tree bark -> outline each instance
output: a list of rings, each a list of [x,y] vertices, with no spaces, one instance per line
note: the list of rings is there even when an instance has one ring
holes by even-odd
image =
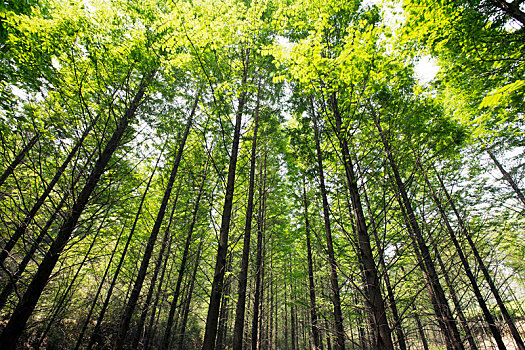
[[[508,173],[497,159],[493,153],[487,148],[485,148],[485,150],[489,155],[499,170],[502,174],[504,178],[510,185],[522,203],[525,205],[525,197],[516,183],[512,178],[509,173]]]
[[[264,244],[264,234],[263,215],[265,209],[264,204],[264,193],[266,189],[265,178],[265,168],[266,164],[261,163],[260,170],[259,201],[257,219],[257,246],[255,268],[255,291],[253,308],[251,350],[258,350],[260,333],[259,330],[259,322],[261,305],[262,283],[263,254]],[[264,168],[264,174],[263,171],[263,166]]]
[[[345,334],[343,324],[340,296],[340,291],[337,273],[337,266],[333,246],[329,210],[329,206],[326,189],[324,175],[321,150],[320,146],[318,122],[313,104],[313,99],[310,99],[314,129],[315,142],[316,146],[318,171],[320,183],[320,189],[322,198],[325,229],[327,244],[327,248],[331,275],[330,279],[331,283],[332,296],[332,300],[334,308],[334,313],[336,333],[336,339],[335,350],[345,350]]]
[[[252,143],[250,167],[249,184],[248,200],[246,212],[246,217],[243,242],[243,249],[241,265],[241,270],[239,275],[238,290],[238,298],[235,318],[233,340],[233,350],[242,350],[244,330],[244,324],[246,297],[246,292],[248,273],[251,234],[253,214],[254,200],[255,175],[256,161],[257,138],[259,119],[259,94],[258,96],[255,113],[254,129]]]
[[[199,99],[199,95],[197,95],[188,118],[186,125],[170,175],[157,216],[148,241],[141,263],[138,274],[129,299],[123,314],[120,327],[115,344],[115,349],[120,350],[123,348],[132,315],[137,303],[147,271],[149,263],[162,223],[175,180],[187,138],[190,132]]]
[[[13,173],[15,168],[19,165],[27,154],[32,148],[36,143],[38,140],[40,135],[37,131],[33,137],[32,137],[24,148],[19,152],[15,158],[7,168],[2,174],[0,177],[0,186],[4,185],[3,184],[9,176]]]
[[[0,336],[0,342],[6,350],[15,350],[17,342],[23,331],[29,318],[32,313],[53,270],[64,248],[71,236],[83,211],[88,203],[90,197],[113,154],[116,150],[125,132],[128,128],[129,123],[135,115],[137,109],[142,101],[149,80],[153,78],[155,71],[153,71],[144,77],[130,105],[119,122],[110,139],[107,143],[102,153],[99,157],[84,186],[50,248],[47,252],[25,293],[15,309],[8,323]]]
[[[460,335],[450,309],[429,251],[417,220],[409,198],[392,153],[390,145],[383,131],[377,115],[373,111],[373,116],[389,163],[395,180],[396,186],[402,201],[401,201],[406,211],[406,215],[408,219],[408,223],[414,236],[421,254],[430,285],[429,290],[434,296],[436,303],[436,313],[438,317],[438,321],[442,324],[442,329],[445,330],[444,334],[448,347],[458,350],[464,350]]]
[[[442,219],[449,234],[451,240],[459,257],[479,305],[482,310],[485,319],[499,350],[505,350],[506,348],[499,330],[492,315],[489,310],[484,298],[478,285],[478,283],[470,267],[467,257],[464,255],[463,250],[458,241],[454,230],[451,225],[443,206],[436,192],[430,182],[426,173],[419,162],[418,163],[419,169],[424,177],[425,181],[431,192],[434,201],[440,213]],[[452,297],[454,304],[459,303],[453,292],[452,286],[445,272],[445,279],[451,290]],[[476,349],[476,344],[472,345],[473,339],[470,330],[466,331],[467,339],[470,344],[472,349]],[[461,322],[466,322],[460,319],[464,318],[460,307],[458,304],[458,314]],[[442,266],[441,259],[438,253],[437,257],[438,261]]]
[[[156,164],[149,178],[146,187],[142,196],[129,234],[117,266],[114,273],[112,280],[102,307],[98,317],[93,331],[86,349],[89,350],[100,340],[100,328],[110,301],[111,297],[127,253],[130,243],[135,232],[138,221],[140,217],[145,200],[160,159],[160,154]]]
[[[185,334],[189,312],[191,300],[193,293],[195,280],[197,275],[203,243],[203,239],[201,239],[197,250],[197,254],[195,260],[194,268],[192,274],[189,287],[187,300],[185,300],[183,313],[182,314],[182,322],[180,331],[180,335],[176,349],[180,350],[184,350],[184,342]]]
[[[178,276],[174,293],[173,298],[170,304],[170,308],[162,343],[160,349],[165,349],[169,348],[171,333],[176,309],[183,279],[190,247],[192,241],[192,237],[195,225],[197,221],[199,207],[207,175],[208,163],[210,159],[210,154],[208,157],[205,167],[204,173],[199,188],[192,215],[192,220],[189,227],[179,269]]]
[[[523,25],[525,25],[525,14],[522,10],[521,12],[519,5],[513,4],[515,3],[510,3],[505,0],[490,0],[491,3],[498,8],[504,12],[504,13],[513,18],[519,22]]]
[[[227,183],[219,236],[218,248],[211,293],[207,316],[202,350],[213,350],[215,345],[220,305],[223,289],[223,283],[225,271],[228,241],[235,184],[236,168],[238,155],[242,117],[246,99],[246,88],[249,64],[249,54],[250,50],[246,48],[243,60],[244,69],[241,84],[241,90],[238,102],[238,107],[236,113],[234,133],[231,155],[229,165]]]
[[[525,345],[521,336],[508,312],[508,311],[494,282],[487,268],[485,263],[481,257],[478,250],[469,233],[467,227],[464,222],[448,192],[442,180],[438,175],[441,186],[455,214],[461,229],[466,237],[467,241],[482,272],[484,277],[488,284],[492,294],[493,294],[504,319],[508,326],[516,344],[519,350],[525,350]]]
[[[319,332],[316,301],[314,278],[313,269],[313,264],[311,244],[310,235],[310,227],[308,211],[308,204],[306,192],[306,182],[303,174],[303,197],[304,211],[305,229],[307,248],[308,275],[309,283],[310,310],[310,314],[312,326],[313,350],[321,349]]]
[[[351,158],[342,120],[338,106],[337,99],[334,92],[331,97],[331,105],[335,120],[336,128],[336,134],[339,140],[344,165],[356,223],[357,234],[359,250],[358,251],[363,267],[365,279],[366,300],[371,312],[372,325],[376,342],[378,349],[393,350],[393,345],[386,315],[385,303],[381,292],[380,283],[371,247],[366,221],[363,210],[353,163]]]

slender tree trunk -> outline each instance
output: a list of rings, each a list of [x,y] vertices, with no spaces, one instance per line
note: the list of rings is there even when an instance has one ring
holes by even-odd
[[[41,345],[45,337],[46,337],[54,322],[61,310],[63,305],[67,298],[75,283],[77,278],[85,264],[94,246],[109,213],[109,210],[107,210],[105,215],[89,246],[87,251],[84,255],[83,259],[68,286],[66,290],[60,299],[49,321],[47,326],[44,331],[41,335],[35,347],[38,349]],[[86,232],[90,232],[89,228]]]
[[[77,339],[77,341],[75,345],[74,350],[78,350],[81,344],[86,330],[88,326],[99,296],[100,296],[105,280],[108,274],[114,257],[119,245],[122,235],[124,231],[125,226],[124,224],[120,233],[111,255],[109,261],[97,290],[90,308],[86,317],[86,319],[82,327],[80,334]]]
[[[140,217],[144,203],[152,181],[154,174],[157,169],[160,158],[160,156],[158,157],[156,165],[149,178],[146,187],[142,196],[129,234],[115,271],[102,307],[98,317],[86,350],[90,350],[99,341],[101,336],[100,332],[100,328],[110,301],[111,297],[127,253],[131,241],[134,235],[138,221]]]
[[[397,304],[393,289],[388,275],[388,271],[387,266],[384,259],[384,254],[379,254],[379,260],[380,264],[384,272],[384,279],[387,291],[387,293],[394,322],[394,326],[396,333],[400,350],[407,350],[406,339],[403,331],[402,322],[397,308]],[[363,187],[363,193],[366,204],[370,213],[372,230],[377,247],[380,247],[381,245],[376,225],[366,191],[366,187]]]
[[[26,268],[32,259],[35,253],[42,242],[47,235],[50,227],[56,219],[65,203],[68,196],[69,192],[66,192],[65,196],[61,200],[57,207],[40,232],[36,239],[31,246],[30,250],[26,254],[18,266],[16,272],[10,279],[7,285],[5,286],[0,294],[0,311],[4,308],[8,299],[11,294],[15,289],[17,283],[22,276]]]
[[[464,349],[459,332],[451,312],[437,273],[429,251],[416,218],[409,198],[395,162],[390,145],[382,129],[378,116],[373,113],[377,129],[384,147],[387,158],[393,173],[396,185],[408,218],[408,223],[412,230],[423,260],[430,284],[429,290],[434,296],[436,303],[436,313],[438,317],[438,321],[442,323],[442,327],[445,331],[445,336],[448,346],[457,350],[462,350]]]
[[[191,223],[190,223],[182,257],[175,289],[172,301],[170,305],[170,309],[161,347],[161,349],[165,349],[169,348],[171,334],[175,313],[177,306],[178,300],[186,266],[189,251],[192,240],[193,232],[197,221],[200,202],[202,196],[206,178],[207,176],[208,163],[210,159],[210,154],[208,157],[205,167],[203,176],[199,188],[197,197],[194,206]]]
[[[140,341],[142,340],[145,331],[144,326],[151,301],[156,284],[156,281],[161,268],[165,249],[170,238],[170,233],[171,225],[173,221],[173,217],[175,212],[176,206],[174,205],[171,211],[168,224],[165,231],[162,241],[160,249],[155,266],[154,272],[151,281],[147,296],[141,313],[134,340],[132,345],[132,349],[137,349]]]
[[[238,298],[236,310],[233,339],[233,350],[242,350],[244,330],[244,324],[246,297],[246,292],[248,273],[250,246],[254,201],[255,173],[256,161],[257,138],[259,119],[259,96],[258,98],[255,113],[254,129],[252,143],[250,168],[248,200],[246,212],[246,217],[243,242],[243,249],[241,265],[241,270],[239,275],[238,290]]]
[[[84,186],[56,237],[41,263],[36,273],[22,298],[15,309],[8,323],[0,336],[0,342],[6,350],[16,349],[16,344],[24,329],[28,320],[34,309],[64,248],[71,236],[83,211],[88,203],[90,197],[113,154],[119,145],[122,138],[128,127],[129,123],[134,117],[137,109],[142,101],[148,81],[153,78],[155,71],[151,71],[142,81],[130,105],[119,122],[109,141],[107,143],[104,150],[99,157]]]
[[[303,177],[303,196],[304,210],[305,228],[307,247],[308,274],[309,284],[310,308],[310,314],[312,325],[313,349],[316,350],[321,349],[320,342],[317,313],[314,279],[313,270],[313,264],[311,244],[310,235],[310,227],[308,211],[308,204],[306,192],[306,183],[304,175]]]
[[[524,205],[525,205],[525,197],[516,183],[512,178],[509,173],[505,170],[501,164],[492,152],[487,148],[485,148],[485,150],[489,155],[503,176],[504,178],[510,185],[515,192],[517,196]]]
[[[485,320],[496,342],[498,349],[502,350],[506,349],[500,332],[496,325],[493,317],[488,308],[484,298],[479,288],[477,280],[471,270],[467,257],[464,255],[463,250],[458,241],[455,232],[450,223],[443,206],[433,187],[430,182],[426,173],[418,160],[418,165],[421,172],[424,177],[425,181],[431,192],[434,201],[439,211],[443,221],[462,264],[479,305],[482,310]],[[453,287],[449,280],[436,247],[436,257],[441,265],[445,275],[445,280],[451,291],[453,301],[456,306],[460,320],[468,328],[464,331],[472,349],[476,349],[477,348],[474,342],[458,301],[457,298],[453,292]]]
[[[334,92],[331,97],[331,104],[336,126],[336,131],[339,141],[348,184],[356,223],[357,235],[359,246],[358,252],[364,269],[366,297],[367,303],[371,312],[372,325],[375,341],[379,349],[394,350],[386,314],[385,304],[382,296],[379,279],[370,243],[370,239],[359,192],[357,185],[357,180],[349,150],[348,142],[345,135],[345,130],[339,110],[337,99]]]
[[[229,275],[226,281],[223,295],[223,299],[221,303],[221,308],[219,317],[219,321],[217,337],[216,344],[216,350],[224,350],[226,345],[226,335],[228,327],[229,313],[228,306],[230,297],[231,283],[231,275]],[[229,273],[231,272],[232,258],[231,254],[227,266],[227,272]]]
[[[121,319],[120,327],[115,344],[115,349],[120,350],[123,348],[132,315],[137,303],[147,271],[149,263],[162,223],[175,180],[187,138],[190,132],[199,99],[199,95],[197,95],[188,118],[186,125],[170,175],[159,210],[146,247],[135,283]]]
[[[263,168],[266,164],[261,163],[260,172],[259,201],[257,217],[257,250],[255,266],[255,289],[252,324],[252,337],[251,342],[252,346],[251,350],[258,350],[259,326],[260,311],[262,283],[262,275],[264,240],[263,213],[265,209],[264,206],[265,176],[263,174]]]
[[[414,319],[415,319],[418,331],[419,334],[423,345],[423,349],[425,350],[429,350],[429,346],[428,343],[421,321],[417,312],[417,310],[414,304],[412,304],[412,306],[414,314]]]
[[[442,180],[438,175],[441,186],[447,198],[447,200],[454,212],[461,229],[466,237],[467,241],[482,272],[486,281],[489,285],[489,287],[496,300],[498,306],[504,319],[508,326],[516,344],[519,350],[525,350],[525,346],[523,340],[512,319],[490,274],[485,263],[481,257],[478,250],[469,233],[467,227],[464,222],[448,192]]]
[[[314,132],[317,155],[318,171],[320,183],[320,187],[323,204],[323,209],[325,229],[329,262],[331,275],[330,279],[332,292],[332,300],[334,307],[334,313],[336,333],[336,342],[335,346],[336,350],[345,350],[345,334],[343,324],[340,296],[340,292],[337,273],[337,266],[333,246],[329,210],[329,206],[325,184],[321,150],[320,146],[319,133],[320,133],[312,98],[310,99],[312,111],[312,116],[314,127]]]
[[[44,191],[37,200],[29,212],[15,231],[6,244],[4,248],[0,253],[0,267],[4,264],[5,260],[12,248],[13,248],[20,237],[25,234],[27,228],[34,219],[39,210],[44,203],[66,169],[67,167],[82,145],[98,118],[97,117],[83,133],[80,138],[75,144],[62,164],[55,174],[51,181],[47,185]]]
[[[469,327],[461,305],[458,298],[456,293],[456,289],[453,283],[450,279],[449,274],[444,264],[436,242],[434,242],[434,247],[435,255],[436,259],[444,277],[447,286],[449,290],[450,295],[458,316],[460,322],[465,333],[465,336],[472,350],[477,350],[478,348],[475,342]],[[499,348],[500,344],[498,342],[498,349],[504,349],[506,348]]]
[[[148,325],[145,331],[144,340],[144,349],[149,349],[153,333],[154,325],[156,319],[157,311],[158,304],[163,293],[162,286],[164,282],[165,275],[167,263],[171,254],[172,248],[172,240],[174,236],[170,235],[168,245],[168,251],[164,258],[161,276],[158,285],[154,302],[152,307],[152,311]],[[171,268],[169,273],[168,271],[168,281],[171,274]]]
[[[27,154],[37,142],[40,135],[37,131],[35,134],[18,154],[15,158],[3,173],[0,177],[0,186],[2,186],[8,177],[13,173],[15,168],[19,165]],[[1,260],[3,261],[5,258]]]
[[[228,172],[227,183],[219,236],[219,241],[211,293],[205,328],[205,332],[202,350],[213,350],[215,344],[220,305],[223,289],[223,283],[225,271],[228,242],[234,191],[235,189],[235,179],[240,137],[240,133],[243,111],[246,99],[246,88],[249,64],[249,49],[246,49],[243,60],[244,70],[241,85],[241,90],[236,114],[234,134]]]
[[[192,294],[193,296],[194,285],[199,265],[200,259],[203,243],[203,239],[201,239],[198,248],[193,271],[188,292],[188,297],[184,304],[184,309],[182,315],[182,321],[181,326],[180,335],[176,349],[180,350],[184,350],[184,342],[185,334],[189,312],[191,302]]]

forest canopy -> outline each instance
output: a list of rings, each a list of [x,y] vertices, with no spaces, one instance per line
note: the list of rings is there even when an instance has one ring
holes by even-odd
[[[0,349],[225,349],[242,350],[447,349],[525,349],[525,160],[525,1],[521,0],[376,0],[84,0],[8,0],[0,4]]]

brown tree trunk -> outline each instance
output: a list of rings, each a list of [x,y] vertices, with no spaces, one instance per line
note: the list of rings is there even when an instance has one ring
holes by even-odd
[[[188,297],[184,304],[184,309],[182,315],[182,320],[180,332],[180,336],[178,342],[177,350],[184,350],[184,341],[187,322],[190,307],[191,299],[193,294],[194,286],[195,281],[199,265],[203,242],[205,242],[201,238],[198,248],[193,271],[191,278],[188,293]]]
[[[325,184],[321,150],[320,146],[319,133],[320,133],[312,98],[310,99],[312,111],[311,110],[314,127],[314,132],[317,155],[318,174],[319,174],[321,196],[322,196],[325,231],[327,243],[328,258],[330,267],[331,277],[330,277],[332,293],[332,300],[334,307],[334,313],[336,333],[336,342],[335,346],[336,350],[345,350],[345,335],[342,316],[340,292],[337,273],[337,266],[333,246],[329,210],[329,206]]]
[[[153,298],[153,293],[155,289],[156,281],[161,268],[165,249],[170,238],[170,231],[172,222],[176,207],[177,206],[173,205],[170,215],[167,227],[166,227],[162,241],[160,249],[155,266],[154,272],[151,280],[146,299],[144,303],[137,327],[136,333],[133,340],[132,349],[137,349],[139,344],[143,337],[145,332],[144,326],[149,308],[150,308],[151,299]],[[160,284],[163,282],[161,280]]]
[[[100,328],[111,298],[114,289],[123,264],[131,241],[134,235],[142,210],[148,192],[150,188],[153,177],[161,157],[158,157],[156,165],[149,178],[145,189],[140,201],[139,206],[135,215],[131,230],[130,231],[116,268],[105,299],[103,305],[99,314],[86,349],[89,350],[101,339]]]
[[[171,333],[179,296],[184,275],[193,233],[198,216],[198,212],[207,174],[208,165],[210,158],[209,154],[204,170],[202,180],[199,186],[198,194],[194,205],[191,222],[189,227],[179,269],[173,298],[170,304],[170,308],[162,343],[160,349],[165,349],[169,348]]]
[[[456,207],[444,185],[442,179],[438,176],[440,183],[450,205],[454,212],[461,229],[466,237],[467,241],[482,272],[486,281],[489,285],[491,292],[494,296],[504,319],[507,324],[519,350],[525,350],[525,346],[523,340],[512,319],[491,276],[487,268],[485,263],[481,257],[478,250],[469,233],[467,227],[464,222]]]
[[[524,205],[525,205],[525,197],[515,182],[510,175],[504,168],[491,151],[487,148],[485,148],[485,150],[489,155],[499,170],[502,174],[504,178],[510,185],[515,192],[517,196]]]
[[[77,198],[51,246],[47,252],[25,293],[15,309],[8,323],[0,336],[0,342],[6,350],[15,350],[17,342],[23,331],[29,318],[32,313],[53,270],[59,258],[59,257],[77,225],[78,221],[88,202],[90,197],[113,154],[116,150],[130,122],[134,117],[137,109],[142,101],[148,81],[153,78],[155,71],[153,71],[143,79],[130,105],[119,122],[110,139],[99,157],[84,186]]]
[[[378,349],[394,350],[386,314],[385,304],[382,296],[379,279],[371,247],[367,226],[357,185],[357,180],[349,150],[348,143],[345,134],[345,128],[339,110],[337,99],[334,92],[331,97],[331,105],[335,120],[336,128],[336,133],[339,141],[353,209],[355,217],[360,259],[363,265],[363,269],[365,280],[366,300],[371,313],[372,325],[375,339]]]
[[[307,246],[308,275],[309,283],[310,310],[310,314],[312,326],[313,350],[321,349],[318,323],[317,312],[315,289],[313,269],[313,264],[311,244],[310,235],[310,225],[308,211],[308,202],[306,192],[306,182],[303,174],[303,196],[304,210],[305,230]]]
[[[235,184],[236,169],[238,154],[243,111],[246,99],[246,87],[248,74],[249,58],[249,49],[245,49],[245,54],[243,59],[244,69],[241,85],[241,90],[236,114],[234,134],[228,172],[227,183],[219,236],[219,241],[209,306],[207,316],[202,350],[213,350],[215,345],[218,320],[223,289],[223,283],[225,271],[228,241]]]
[[[86,331],[98,299],[102,291],[104,283],[108,274],[114,257],[119,245],[120,240],[124,231],[125,226],[123,226],[113,250],[112,251],[108,264],[105,270],[102,278],[97,289],[97,291],[94,297],[90,308],[86,317],[86,319],[82,327],[80,334],[77,338],[75,345],[74,350],[78,350],[82,342],[85,332]]]
[[[29,141],[25,147],[19,152],[15,158],[7,168],[2,174],[0,177],[0,186],[4,185],[3,184],[9,176],[13,173],[15,168],[19,165],[27,154],[32,148],[35,145],[39,138],[40,134],[37,132]]]
[[[420,163],[418,162],[420,170],[425,179],[425,181],[431,192],[434,201],[439,211],[443,221],[462,264],[479,305],[482,310],[485,320],[496,342],[498,349],[502,350],[506,349],[500,332],[491,313],[488,308],[484,298],[479,288],[477,280],[471,270],[467,257],[464,255],[463,250],[458,241],[454,230],[451,225],[441,202]],[[461,320],[461,318],[465,319],[457,299],[453,292],[453,287],[448,279],[447,273],[443,270],[445,274],[445,279],[451,291],[453,302],[458,304],[456,307],[458,310],[458,316],[460,317],[460,321],[466,325],[465,320]],[[476,349],[475,343],[473,344],[473,338],[469,329],[466,329],[466,335],[472,349]],[[437,257],[438,261],[442,265],[441,259],[438,253]]]
[[[508,15],[521,23],[521,25],[525,25],[525,14],[524,12],[520,10],[519,4],[511,3],[513,2],[510,3],[505,0],[490,0],[491,3],[498,8]]]
[[[246,292],[248,273],[250,247],[251,231],[252,226],[255,179],[256,158],[257,138],[259,119],[259,95],[258,98],[255,111],[254,132],[252,142],[249,182],[248,202],[247,204],[243,243],[243,249],[241,265],[241,270],[239,275],[238,290],[238,296],[235,319],[233,339],[233,350],[242,350],[244,330],[244,324],[246,297]]]
[[[428,248],[418,223],[404,184],[402,180],[389,143],[383,131],[377,115],[373,113],[374,120],[384,147],[387,158],[394,176],[396,186],[405,209],[407,218],[422,258],[428,278],[429,286],[429,292],[434,295],[436,306],[435,310],[442,328],[445,330],[444,334],[448,347],[458,350],[464,350],[460,335],[446,299],[446,298]]]
[[[149,263],[162,223],[175,180],[187,138],[190,132],[199,99],[199,95],[197,95],[188,118],[186,125],[170,175],[159,210],[146,247],[141,263],[138,274],[129,299],[123,313],[119,330],[115,344],[115,349],[120,350],[123,348],[132,315],[137,303],[147,271]]]
[[[259,329],[259,325],[261,305],[263,262],[264,238],[264,222],[263,224],[265,206],[264,193],[266,189],[266,182],[265,184],[266,176],[266,158],[264,164],[261,162],[260,171],[259,200],[257,219],[257,251],[255,265],[255,289],[252,324],[252,337],[251,342],[252,346],[251,350],[258,350],[259,340],[260,334]]]

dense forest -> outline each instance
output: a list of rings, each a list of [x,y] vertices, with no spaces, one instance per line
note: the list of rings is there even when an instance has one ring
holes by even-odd
[[[525,0],[411,0],[397,1],[323,0],[9,0],[0,2],[0,349],[230,349],[237,350],[450,349],[525,349],[525,196],[521,189],[525,184]]]

